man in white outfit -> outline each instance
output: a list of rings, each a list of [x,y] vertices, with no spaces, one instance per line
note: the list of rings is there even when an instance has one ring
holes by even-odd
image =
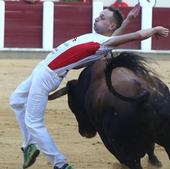
[[[108,8],[104,9],[96,19],[94,24],[94,28],[97,33],[91,33],[80,36],[70,40],[62,44],[56,48],[50,53],[47,56],[42,62],[37,65],[30,76],[24,81],[20,84],[12,94],[10,98],[10,104],[13,110],[16,114],[16,118],[20,128],[23,139],[23,144],[24,160],[23,169],[27,168],[33,164],[38,156],[40,151],[46,156],[53,166],[53,169],[74,169],[68,163],[65,157],[58,149],[55,145],[52,139],[45,126],[44,121],[44,114],[46,106],[48,101],[48,97],[49,93],[57,89],[63,79],[66,75],[68,71],[72,69],[81,67],[87,64],[95,61],[103,57],[107,52],[109,48],[113,48],[121,44],[126,43],[130,41],[141,40],[148,38],[154,35],[161,37],[168,37],[169,30],[165,28],[160,26],[150,29],[142,30],[132,33],[121,35],[119,35],[124,29],[128,24],[130,16],[122,24],[122,17],[120,13],[116,10],[111,7]],[[130,13],[135,15],[139,9],[139,5],[138,4]]]

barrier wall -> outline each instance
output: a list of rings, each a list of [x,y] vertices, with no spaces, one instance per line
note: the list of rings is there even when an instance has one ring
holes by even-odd
[[[4,48],[44,48],[42,41],[43,41],[43,3],[29,4],[22,2],[14,2],[7,1],[5,4],[5,23]],[[92,13],[93,9],[92,5],[88,0],[88,3],[78,2],[67,3],[57,2],[54,3],[54,24],[53,40],[52,48],[67,40],[74,37],[82,34],[92,32]],[[153,8],[153,26],[160,25],[170,28],[170,8]],[[152,45],[152,49],[157,50],[170,50],[170,38],[165,38],[157,40],[153,37]],[[141,13],[135,20],[132,24],[131,23],[126,31],[126,33],[135,31],[141,29]],[[118,48],[133,49],[140,49],[140,42],[132,42],[121,46]],[[124,16],[128,15],[126,14],[133,8],[129,8],[131,7],[122,9]]]
[[[153,26],[157,26],[161,25],[170,29],[170,8],[153,8]],[[170,34],[168,38],[161,38],[158,40],[155,38],[153,38],[152,43],[152,49],[157,50],[157,49],[166,50],[170,50]]]
[[[88,33],[92,31],[92,6],[91,4],[83,3],[84,4],[80,3],[55,3],[54,22],[54,46],[56,46],[67,40],[83,34],[86,33]]]
[[[5,40],[4,48],[42,48],[43,15],[43,3],[29,4],[22,2],[9,2],[11,1],[5,3]],[[92,31],[92,6],[90,3],[76,2],[74,3],[54,3],[54,38],[53,47],[69,39],[82,34]]]
[[[4,47],[10,48],[14,47],[15,48],[41,48],[42,46],[42,3],[40,3],[33,5],[25,3],[17,2],[10,2],[10,1],[5,3],[5,42]]]

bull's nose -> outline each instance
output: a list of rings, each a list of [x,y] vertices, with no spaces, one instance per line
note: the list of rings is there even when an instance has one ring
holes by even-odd
[[[87,138],[91,138],[96,136],[96,132],[89,133],[85,132],[87,133],[83,133],[82,136]]]

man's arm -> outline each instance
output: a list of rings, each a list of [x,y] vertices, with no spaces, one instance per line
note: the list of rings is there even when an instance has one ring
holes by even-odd
[[[138,16],[140,9],[140,3],[139,3],[137,4],[136,4],[134,8],[130,11],[126,18],[123,22],[121,26],[116,30],[114,32],[112,35],[115,36],[115,35],[119,35],[123,34],[123,33],[127,27],[136,17],[137,16]]]
[[[102,45],[104,45],[104,46],[112,48],[125,43],[133,41],[140,41],[148,38],[154,35],[158,38],[161,37],[167,37],[169,33],[169,29],[165,28],[161,26],[159,26],[149,29],[140,30],[135,32],[122,35],[116,36],[115,36],[109,40],[103,43]]]

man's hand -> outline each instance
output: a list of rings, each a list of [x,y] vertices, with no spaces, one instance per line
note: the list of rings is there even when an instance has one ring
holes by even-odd
[[[134,8],[130,11],[126,18],[123,22],[121,26],[116,30],[114,32],[112,35],[115,36],[123,34],[130,23],[136,18],[140,11],[140,3],[136,4]]]
[[[137,17],[140,11],[140,3],[139,3],[137,4],[136,4],[134,8],[128,13],[130,14],[128,14],[126,19],[130,21],[131,22],[135,17],[136,19],[136,15]]]
[[[155,36],[157,39],[161,37],[168,37],[169,33],[169,29],[166,28],[161,26],[157,26],[149,29],[145,29],[137,31],[139,36],[140,37],[136,36],[138,38],[136,39],[142,40],[146,39],[152,36]]]
[[[156,26],[158,27],[154,27],[154,34],[157,39],[159,39],[161,37],[168,37],[169,33],[169,29],[166,28],[161,26]]]

